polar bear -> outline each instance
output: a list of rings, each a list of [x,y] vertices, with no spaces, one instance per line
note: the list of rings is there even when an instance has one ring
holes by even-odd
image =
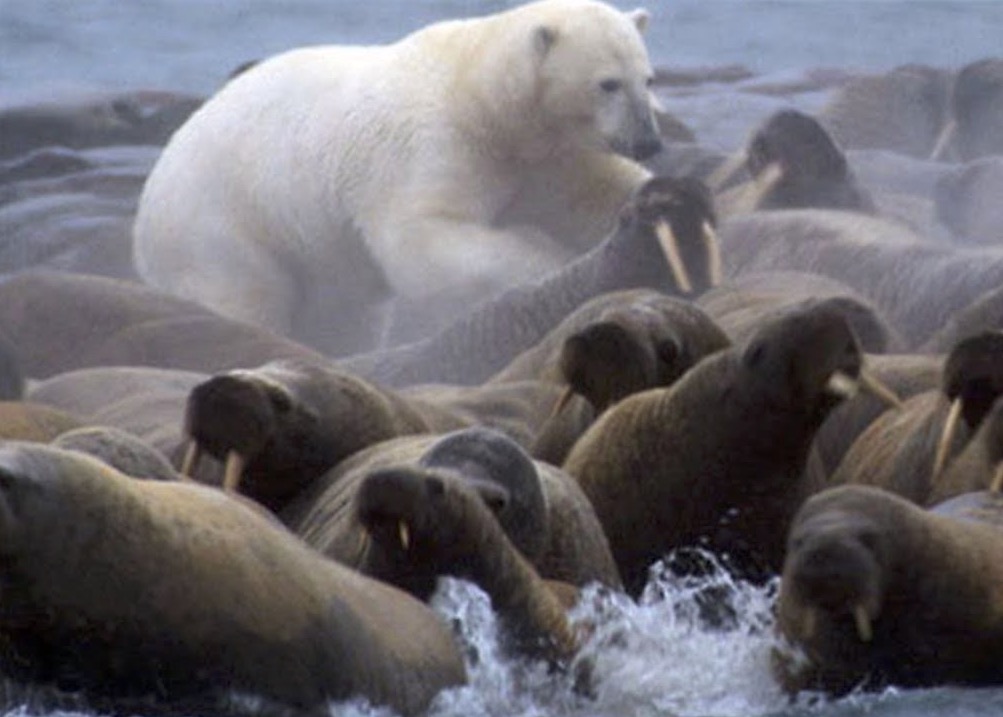
[[[611,229],[618,207],[650,174],[639,162],[660,148],[649,89],[653,73],[642,37],[649,16],[642,8],[627,13],[595,0],[541,0],[490,16],[432,24],[386,46],[309,46],[274,56],[237,75],[189,119],[169,141],[143,187],[134,228],[134,263],[144,281],[239,319],[261,324],[339,356],[400,338],[387,333],[389,311],[396,311],[399,325],[424,330],[509,285],[551,269],[594,244]]]

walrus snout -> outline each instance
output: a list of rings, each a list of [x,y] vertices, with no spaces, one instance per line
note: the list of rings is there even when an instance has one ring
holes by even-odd
[[[185,425],[187,434],[213,456],[221,460],[232,450],[246,457],[251,457],[260,451],[275,431],[278,414],[288,409],[289,403],[282,395],[265,384],[247,378],[230,375],[215,376],[191,390],[186,406]]]

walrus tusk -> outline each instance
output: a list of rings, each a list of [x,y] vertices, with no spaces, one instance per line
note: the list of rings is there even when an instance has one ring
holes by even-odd
[[[831,394],[846,399],[853,398],[862,388],[892,408],[898,409],[902,407],[901,399],[888,387],[873,375],[861,368],[858,378],[854,378],[842,371],[835,371],[830,377],[825,389]]]
[[[954,440],[962,413],[962,400],[958,398],[952,402],[936,447],[932,476],[935,480],[943,470],[947,459],[947,455]]]
[[[841,371],[836,371],[830,377],[826,385],[826,390],[831,394],[846,399],[850,399],[858,393],[860,386],[856,379]]]
[[[901,409],[903,405],[902,401],[896,393],[889,387],[883,383],[874,375],[865,369],[862,368],[859,373],[858,380],[860,385],[872,395],[887,404],[890,408]]]
[[[772,162],[764,168],[762,172],[755,177],[747,194],[745,206],[748,210],[753,210],[761,201],[776,185],[784,177],[784,171],[781,165],[777,162]]]
[[[571,386],[567,386],[558,398],[547,419],[552,419],[562,412],[575,393]]]
[[[711,288],[721,283],[723,276],[721,255],[720,252],[720,243],[713,227],[708,221],[703,221],[701,229],[701,235],[708,258],[708,271],[710,284]]]
[[[193,477],[196,470],[201,459],[202,453],[200,445],[193,438],[188,443],[182,463],[180,471],[180,475],[187,478]]]
[[[957,131],[957,120],[951,119],[945,125],[938,136],[929,158],[932,161],[938,161],[944,157],[949,146],[953,140]]]
[[[1003,488],[1003,462],[996,469],[991,483],[988,490],[992,493],[999,493]]]
[[[402,546],[405,552],[409,550],[410,546],[410,531],[406,522],[401,519],[398,523],[398,535]]]
[[[238,492],[239,486],[246,463],[246,459],[242,455],[235,451],[231,451],[227,454],[224,471],[223,487],[225,491],[232,492]]]
[[[656,225],[655,231],[664,254],[671,268],[674,278],[682,293],[692,293],[692,284],[679,254],[677,238],[668,222],[661,219]]]
[[[862,642],[870,642],[873,638],[873,632],[870,618],[864,605],[859,604],[853,608],[853,615],[857,633],[858,636]]]
[[[708,187],[717,192],[730,181],[734,178],[737,173],[746,165],[747,159],[747,154],[744,150],[735,153],[722,162],[708,177],[707,182]]]

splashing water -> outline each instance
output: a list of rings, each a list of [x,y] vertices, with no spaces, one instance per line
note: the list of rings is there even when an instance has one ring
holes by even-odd
[[[699,577],[677,575],[672,559],[654,566],[647,590],[639,601],[597,586],[586,588],[571,617],[592,631],[575,662],[565,673],[554,673],[542,664],[508,656],[499,640],[498,627],[487,597],[475,586],[461,581],[443,580],[432,606],[455,626],[468,658],[469,686],[442,694],[431,712],[434,717],[541,717],[548,715],[567,717],[689,717],[727,717],[774,712],[787,707],[787,699],[769,674],[770,652],[774,644],[772,611],[776,582],[761,587],[735,580],[715,558],[701,553],[702,568]],[[590,695],[575,689],[576,678],[586,669],[590,677]]]

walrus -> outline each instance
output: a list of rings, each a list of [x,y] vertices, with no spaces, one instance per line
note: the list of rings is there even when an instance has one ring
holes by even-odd
[[[1000,118],[1003,113],[1003,57],[989,57],[966,64],[955,75],[951,84],[950,105],[950,118],[938,140],[938,150],[943,149],[945,154],[952,149],[961,161],[968,161],[984,156],[1003,154],[1003,122]]]
[[[311,547],[338,561],[403,588],[425,600],[432,594],[438,574],[429,570],[429,564],[417,562],[396,543],[374,542],[359,518],[356,506],[361,485],[375,472],[389,470],[420,476],[462,480],[478,491],[517,550],[532,564],[541,577],[581,587],[593,581],[618,589],[621,583],[606,537],[592,507],[578,485],[565,472],[540,461],[534,461],[517,443],[495,430],[477,427],[436,435],[407,436],[378,443],[346,459],[307,488],[279,513],[281,519]]]
[[[490,384],[498,383],[533,367],[538,355],[549,347],[550,358],[539,364],[537,376],[565,388],[549,416],[540,426],[530,449],[533,456],[557,465],[561,464],[571,446],[598,415],[628,395],[652,387],[670,385],[704,357],[729,345],[728,337],[706,314],[690,302],[648,290],[604,294],[575,311],[541,341],[540,351],[523,353],[504,371],[492,378]],[[594,310],[599,301],[608,305],[597,314]],[[586,314],[595,317],[583,323]],[[584,398],[584,403],[574,401],[575,397]],[[556,339],[564,339],[555,347]]]
[[[106,145],[141,144],[164,144],[169,137],[204,100],[200,97],[165,92],[141,90],[115,94],[69,98],[70,102],[50,102],[4,108],[0,113],[0,160],[16,157],[38,148],[53,146],[77,148]]]
[[[841,281],[815,273],[800,271],[768,271],[745,273],[731,277],[699,296],[694,302],[726,333],[733,343],[742,344],[764,323],[777,315],[810,299],[834,299],[833,306],[841,308],[849,321],[864,351],[871,354],[891,353],[902,346],[902,340],[872,301]]]
[[[311,349],[257,327],[224,318],[203,307],[131,281],[72,273],[39,270],[18,274],[0,283],[0,334],[10,345],[23,374],[38,379],[80,368],[120,365],[172,368],[208,373],[234,368],[258,365],[272,359],[289,358],[326,363],[326,358]]]
[[[947,322],[954,312],[964,308],[984,292],[1003,282],[1003,252],[997,247],[975,247],[964,250],[950,244],[934,241],[894,221],[856,212],[819,209],[758,211],[731,218],[721,226],[720,237],[727,276],[763,271],[792,270],[816,272],[843,282],[870,300],[905,341],[902,351],[916,350]]]
[[[986,332],[958,343],[946,358],[939,387],[917,394],[906,400],[899,410],[878,416],[855,440],[830,478],[833,485],[851,483],[872,485],[892,491],[920,505],[928,505],[950,496],[939,492],[938,484],[945,469],[976,432],[995,401],[1003,392],[1003,332]]]
[[[998,394],[994,402],[980,419],[974,434],[937,479],[930,494],[929,502],[938,504],[960,495],[978,491],[987,491],[998,494],[1003,493],[1003,401]]]
[[[544,581],[533,566],[512,544],[482,495],[467,480],[442,473],[391,467],[368,474],[359,485],[355,500],[355,514],[372,541],[386,551],[400,552],[420,570],[439,575],[448,575],[472,581],[487,593],[517,652],[541,656],[566,666],[581,645],[582,638],[569,619],[561,588]]]
[[[736,167],[745,166],[751,180],[717,196],[723,214],[760,209],[782,209],[820,207],[873,213],[877,210],[874,201],[867,189],[858,182],[842,150],[822,124],[810,115],[795,109],[782,109],[770,115],[755,129],[741,152],[716,171],[711,183],[717,188],[726,185],[729,178],[725,175]]]
[[[831,476],[855,441],[871,424],[889,408],[889,402],[871,393],[861,392],[843,402],[831,412],[817,432],[814,441],[825,474]],[[883,385],[887,387],[903,402],[919,393],[938,389],[941,384],[945,359],[945,355],[913,354],[867,354],[868,371]]]
[[[83,426],[85,422],[77,413],[32,401],[0,401],[0,440],[15,440],[47,443],[54,439],[63,432]]]
[[[13,679],[87,694],[96,710],[120,713],[153,709],[181,714],[222,714],[229,694],[255,695],[281,708],[326,713],[329,703],[360,696],[408,715],[422,711],[441,689],[461,684],[467,679],[459,650],[445,622],[425,605],[401,591],[322,558],[281,527],[214,488],[189,483],[133,480],[90,456],[45,446],[12,442],[0,445],[0,576],[5,594],[0,610],[0,667]]]
[[[464,427],[465,423],[450,412],[410,401],[395,391],[385,390],[346,371],[293,360],[279,360],[250,369],[236,369],[216,374],[192,388],[185,407],[184,428],[192,443],[181,472],[189,474],[196,470],[203,451],[226,464],[225,487],[241,492],[273,510],[278,510],[295,494],[347,456],[377,442],[401,435],[443,431]]]
[[[813,435],[828,413],[858,386],[863,360],[858,342],[842,314],[825,301],[810,303],[764,326],[744,345],[721,351],[702,360],[670,388],[653,389],[632,395],[605,412],[576,443],[562,467],[577,480],[593,505],[607,536],[628,592],[637,595],[644,586],[649,565],[675,548],[697,545],[728,554],[733,569],[744,577],[762,580],[780,571],[787,526],[797,507],[816,487],[804,475]]]
[[[1003,242],[1003,211],[998,200],[1003,192],[1003,155],[994,155],[974,160],[954,168],[938,180],[932,193],[937,220],[946,227],[960,244],[991,245]]]
[[[80,369],[56,375],[30,385],[26,400],[53,407],[80,417],[85,424],[117,428],[136,436],[168,458],[176,469],[181,467],[186,444],[183,428],[185,402],[192,388],[209,377],[204,373],[139,366],[109,366]],[[222,475],[221,467],[207,463],[205,474],[200,474],[198,479],[216,483]]]
[[[120,429],[109,426],[84,426],[61,433],[50,442],[51,446],[67,450],[75,450],[94,456],[124,474],[135,478],[159,480],[180,480],[180,476],[167,457],[158,450],[137,436]]]
[[[951,71],[924,65],[911,64],[897,67],[885,73],[864,75],[851,80],[835,91],[818,111],[817,116],[842,147],[858,149],[884,149],[919,158],[928,158],[935,149],[938,137],[949,116]]]
[[[867,486],[841,486],[811,497],[799,511],[791,526],[777,606],[777,625],[781,634],[803,654],[803,659],[782,657],[777,661],[780,680],[791,690],[812,689],[839,695],[859,687],[962,685],[987,685],[1003,683],[1003,534],[998,526],[936,514],[886,491]]]

